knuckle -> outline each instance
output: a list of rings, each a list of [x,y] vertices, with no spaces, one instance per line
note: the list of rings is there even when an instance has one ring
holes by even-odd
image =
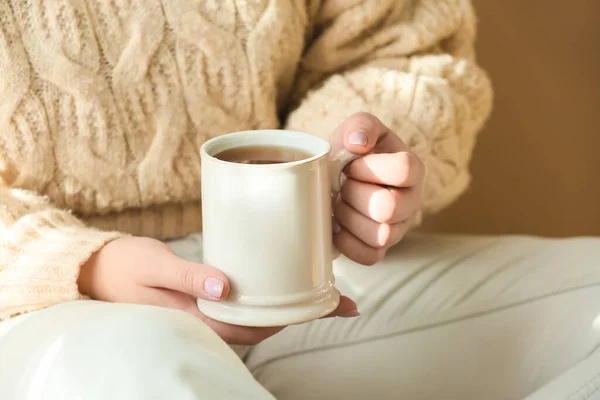
[[[369,130],[381,124],[380,120],[372,114],[367,112],[358,112],[348,117],[347,123],[351,126],[358,126],[364,129]]]
[[[383,224],[392,223],[397,213],[400,200],[400,191],[393,189],[381,189],[376,192],[374,196],[374,203],[376,211],[373,216],[376,221]]]
[[[196,277],[191,268],[186,267],[181,269],[180,276],[180,281],[183,288],[190,293],[196,293],[197,285],[196,281]]]
[[[392,230],[391,225],[387,224],[380,224],[378,228],[378,235],[375,248],[377,249],[381,249],[389,245],[391,241],[392,237]]]
[[[413,175],[415,171],[415,165],[416,161],[414,157],[410,153],[406,152],[401,152],[396,154],[396,171],[398,171],[397,183],[399,187],[407,184],[410,180],[411,175]]]
[[[400,167],[407,171],[412,171],[415,165],[416,161],[416,159],[411,153],[407,152],[400,152],[402,153],[398,153],[398,160],[400,164]]]
[[[349,120],[360,121],[367,121],[372,122],[377,121],[377,117],[376,117],[372,114],[368,112],[362,111],[358,112],[357,112],[350,116]]]

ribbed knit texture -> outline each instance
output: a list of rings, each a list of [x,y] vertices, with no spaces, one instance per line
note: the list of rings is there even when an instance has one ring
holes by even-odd
[[[428,169],[423,202],[423,213],[435,212],[457,199],[469,183],[468,165],[475,138],[491,109],[491,88],[486,76],[474,61],[475,16],[469,0],[74,0],[0,0],[0,319],[79,297],[76,282],[80,265],[105,243],[127,232],[164,239],[181,236],[201,229],[199,147],[208,138],[238,130],[286,127],[326,136],[349,115],[358,111],[371,111],[391,127],[422,157]]]

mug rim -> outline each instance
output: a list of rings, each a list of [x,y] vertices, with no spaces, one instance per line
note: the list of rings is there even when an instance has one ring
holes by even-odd
[[[311,163],[327,156],[331,150],[331,144],[326,140],[320,137],[306,132],[283,129],[258,129],[256,130],[247,130],[228,133],[214,137],[204,142],[200,149],[201,158],[205,158],[213,162],[240,168],[269,169],[277,169],[288,168]],[[320,146],[323,146],[323,150],[317,152],[312,156],[299,160],[274,164],[245,164],[222,160],[214,156],[215,151],[210,151],[212,147],[228,141],[232,142],[238,140],[243,136],[248,139],[251,139],[250,136],[261,137],[274,134],[279,136],[284,135],[306,138],[316,143]],[[233,146],[220,148],[218,152],[244,146],[253,146],[252,139],[245,143],[232,145]],[[301,150],[310,151],[303,147],[296,146],[292,143],[281,145]],[[253,144],[255,145],[270,146],[267,144]],[[280,144],[273,144],[274,147]]]

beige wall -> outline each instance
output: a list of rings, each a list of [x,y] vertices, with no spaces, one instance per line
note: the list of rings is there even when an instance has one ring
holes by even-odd
[[[527,233],[549,236],[600,235],[600,1],[594,0],[474,0],[479,16],[479,60],[492,77],[495,89],[495,106],[493,116],[481,137],[472,163],[473,181],[470,191],[450,208],[427,222],[426,229],[436,231],[478,233]]]

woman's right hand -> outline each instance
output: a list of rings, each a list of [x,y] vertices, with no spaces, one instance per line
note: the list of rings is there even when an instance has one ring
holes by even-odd
[[[96,253],[82,266],[78,282],[80,292],[96,300],[114,302],[145,304],[177,309],[187,312],[201,319],[208,325],[228,344],[256,344],[282,330],[284,327],[255,328],[232,325],[216,321],[204,315],[197,309],[196,297],[211,301],[220,301],[227,297],[230,287],[227,277],[219,271],[209,266],[187,261],[176,256],[168,246],[162,242],[154,239],[138,237],[124,237],[108,243]],[[356,303],[343,296],[339,306],[331,316],[341,315],[350,316],[356,314]]]

